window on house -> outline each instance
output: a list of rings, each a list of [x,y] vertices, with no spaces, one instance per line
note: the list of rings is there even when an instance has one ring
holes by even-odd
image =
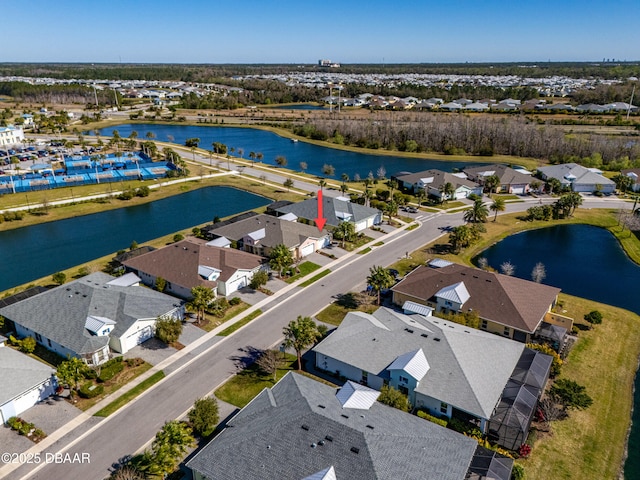
[[[37,341],[41,343],[42,341],[42,336],[38,333],[37,332],[35,336]]]
[[[368,372],[364,371],[362,371],[361,379],[361,383],[364,385],[367,385],[368,381]]]
[[[448,410],[448,404],[444,403],[446,402],[441,402],[440,408],[440,412],[444,414],[447,414]]]
[[[486,330],[487,328],[487,320],[481,320],[481,329]]]
[[[510,335],[510,328],[508,327],[504,327],[504,330],[503,335],[508,336]]]
[[[409,382],[408,378],[403,376],[399,376],[399,381],[404,383],[408,383]]]
[[[399,386],[398,389],[402,394],[407,395],[409,394],[409,392],[408,388],[403,386]]]

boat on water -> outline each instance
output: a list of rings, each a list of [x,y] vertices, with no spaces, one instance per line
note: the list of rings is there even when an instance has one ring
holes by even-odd
[[[298,139],[291,139],[291,142],[294,143],[298,143]]]

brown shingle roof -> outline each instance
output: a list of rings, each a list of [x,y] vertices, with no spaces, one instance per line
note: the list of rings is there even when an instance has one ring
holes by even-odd
[[[190,238],[155,251],[144,254],[124,262],[125,266],[157,277],[161,277],[170,282],[190,289],[200,285],[212,288],[216,286],[216,282],[204,280],[198,273],[198,266],[203,265],[221,270],[218,281],[226,281],[239,269],[251,270],[262,264],[263,260],[260,256],[233,249],[208,246],[204,240]]]
[[[390,290],[414,297],[425,302],[433,297],[442,288],[463,282],[471,297],[463,304],[463,310],[474,309],[482,318],[523,331],[533,333],[556,298],[561,289],[513,277],[456,264],[445,267],[434,268],[423,266],[417,268]]]

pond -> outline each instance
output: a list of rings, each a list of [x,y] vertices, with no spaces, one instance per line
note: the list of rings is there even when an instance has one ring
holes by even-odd
[[[490,266],[498,270],[503,262],[509,262],[515,266],[515,276],[530,280],[532,271],[536,263],[540,262],[545,266],[546,276],[543,283],[561,288],[566,293],[631,310],[636,313],[640,313],[640,295],[637,294],[640,283],[640,266],[631,261],[613,235],[604,229],[587,225],[562,225],[552,227],[526,231],[511,236],[487,249],[480,255],[488,260]],[[477,264],[478,257],[473,262]]]
[[[380,167],[385,169],[387,178],[391,175],[400,171],[415,172],[430,169],[438,169],[450,172],[454,169],[461,169],[468,165],[481,165],[476,163],[400,157],[389,155],[374,155],[335,149],[302,142],[293,142],[272,132],[251,128],[149,124],[123,124],[99,130],[100,135],[111,136],[116,129],[121,137],[128,137],[132,131],[136,130],[139,139],[145,139],[149,131],[153,133],[158,141],[168,141],[183,145],[187,138],[200,138],[200,147],[211,151],[213,142],[219,142],[236,151],[230,155],[237,156],[238,147],[243,150],[243,159],[249,159],[249,152],[263,153],[263,163],[274,165],[276,156],[284,156],[287,160],[287,168],[300,171],[300,162],[307,162],[307,173],[322,176],[322,168],[326,163],[335,167],[335,174],[332,178],[339,179],[344,172],[352,179],[356,173],[363,179],[371,172],[375,177]],[[90,135],[94,132],[84,132]]]
[[[129,247],[133,241],[141,243],[210,221],[217,216],[221,218],[269,204],[271,200],[242,190],[226,187],[206,187],[141,205],[128,207],[0,232],[0,242],[3,254],[0,279],[0,292],[54,273],[104,256]]]
[[[510,262],[516,267],[514,275],[526,279],[531,279],[531,272],[537,262],[543,262],[547,275],[543,282],[560,288],[569,294],[624,308],[640,314],[640,296],[637,291],[640,280],[640,266],[631,261],[613,235],[604,229],[587,225],[562,225],[552,227],[528,231],[513,235],[485,250],[480,256],[486,257],[491,267],[498,269],[503,262]],[[640,479],[640,370],[636,374],[632,423],[628,444],[628,457],[624,466],[626,480]],[[473,259],[476,264],[479,257]]]

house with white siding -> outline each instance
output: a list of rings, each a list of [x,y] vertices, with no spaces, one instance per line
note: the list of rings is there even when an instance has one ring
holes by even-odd
[[[387,384],[407,395],[411,404],[436,416],[459,419],[474,424],[483,432],[492,436],[493,440],[508,448],[518,448],[526,439],[538,399],[544,390],[550,371],[551,357],[526,348],[524,344],[432,316],[407,315],[385,308],[381,308],[372,314],[349,312],[338,328],[313,349],[316,368],[379,390]],[[517,410],[523,421],[518,425],[506,425],[502,418],[510,418],[509,404],[504,395],[511,395],[511,391],[505,392],[506,387],[515,383],[534,395],[536,402],[528,404],[526,413],[516,401],[510,407]],[[495,416],[498,412],[502,415],[498,420]]]
[[[55,376],[55,369],[48,365],[5,345],[6,338],[0,335],[0,424],[6,423],[9,418],[17,416],[43,400],[54,394],[57,383]]]
[[[30,336],[36,339],[37,343],[63,357],[79,357],[90,366],[102,364],[108,360],[112,351],[123,354],[139,344],[153,337],[157,318],[162,317],[182,319],[184,315],[183,303],[172,297],[139,285],[139,278],[131,274],[116,278],[98,271],[79,279],[1,308],[0,314],[14,325],[18,338]]]
[[[556,179],[564,186],[570,187],[573,192],[586,193],[591,193],[599,190],[601,193],[614,193],[616,186],[615,182],[603,176],[599,170],[584,167],[575,163],[567,163],[537,168],[543,180]]]

